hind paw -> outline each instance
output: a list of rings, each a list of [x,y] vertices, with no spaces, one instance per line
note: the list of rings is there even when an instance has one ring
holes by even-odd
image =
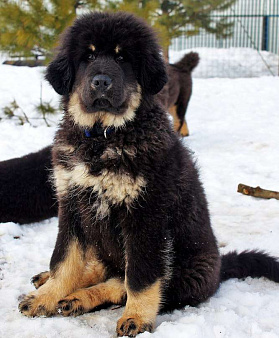
[[[85,310],[82,304],[82,301],[76,298],[69,297],[59,301],[57,306],[56,309],[57,313],[62,315],[65,316],[76,316],[81,315],[85,313]]]
[[[37,289],[44,284],[45,284],[48,279],[49,279],[50,275],[49,271],[44,271],[46,272],[42,272],[36,275],[31,278],[31,282],[35,287]]]

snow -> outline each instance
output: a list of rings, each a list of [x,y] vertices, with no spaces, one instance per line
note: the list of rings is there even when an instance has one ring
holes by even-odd
[[[267,76],[278,75],[279,55],[264,51],[257,51],[256,49],[248,48],[209,48],[201,47],[199,48],[195,48],[178,51],[170,50],[170,58],[171,62],[176,62],[186,53],[193,51],[199,53],[200,59],[199,66],[194,70],[193,75],[194,77],[203,78],[210,78],[217,77],[230,78]]]
[[[194,79],[193,95],[189,107],[187,115],[191,136],[184,141],[191,149],[198,162],[209,202],[213,226],[222,253],[235,249],[239,250],[256,248],[263,249],[274,255],[279,257],[279,201],[256,199],[236,193],[238,182],[273,190],[279,190],[279,132],[279,117],[278,113],[279,99],[279,77],[266,77],[229,79],[225,78]],[[20,226],[13,223],[0,224],[0,337],[82,337],[115,337],[116,322],[123,312],[123,308],[117,309],[112,308],[74,318],[55,317],[51,318],[26,318],[17,311],[18,297],[34,289],[29,280],[34,275],[47,269],[54,245],[57,231],[57,217],[37,224]],[[196,308],[188,307],[158,317],[154,334],[144,333],[140,337],[169,338],[193,338],[232,337],[275,338],[279,336],[279,285],[263,278],[257,279],[248,278],[244,280],[232,279],[222,284],[217,293],[209,300]],[[0,65],[0,109],[8,104],[14,97],[29,116],[37,116],[33,105],[41,99],[39,87],[43,77],[42,68],[15,67]],[[0,124],[0,161],[38,150],[52,141],[56,128],[54,122],[51,127],[46,127],[43,121],[36,121],[36,128],[27,125],[19,126],[15,120],[2,120]],[[58,102],[58,97],[44,81],[43,86],[44,99]]]

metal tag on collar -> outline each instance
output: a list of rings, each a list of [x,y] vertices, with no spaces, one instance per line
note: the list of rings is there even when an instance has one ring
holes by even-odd
[[[107,136],[114,132],[115,130],[116,129],[112,126],[107,126],[104,130],[104,136],[107,140]]]

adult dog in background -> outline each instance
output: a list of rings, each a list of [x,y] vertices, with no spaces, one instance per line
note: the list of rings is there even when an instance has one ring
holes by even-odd
[[[168,82],[164,87],[157,95],[158,99],[169,112],[173,117],[173,124],[174,130],[178,132],[182,137],[189,136],[189,130],[188,125],[186,121],[186,115],[187,109],[192,93],[192,72],[194,68],[198,65],[199,61],[199,57],[198,53],[192,52],[186,54],[176,63],[167,65]]]
[[[56,135],[52,153],[53,168],[53,178],[59,202],[59,230],[56,244],[50,263],[50,271],[34,276],[33,281],[37,290],[25,297],[19,306],[20,311],[27,316],[48,316],[59,313],[65,316],[82,314],[106,303],[126,305],[123,315],[117,323],[117,336],[134,336],[141,332],[152,331],[157,313],[189,305],[196,305],[210,297],[218,288],[220,281],[233,277],[264,276],[279,282],[279,263],[273,258],[258,252],[233,253],[220,257],[214,235],[211,228],[206,198],[195,167],[188,151],[173,131],[166,113],[154,98],[167,81],[166,70],[153,31],[142,21],[129,14],[90,13],[76,20],[63,36],[58,54],[47,69],[47,79],[57,92],[63,96],[64,108],[64,118]]]

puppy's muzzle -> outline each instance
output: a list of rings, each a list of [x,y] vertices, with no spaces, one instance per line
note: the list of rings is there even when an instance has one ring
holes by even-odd
[[[112,85],[112,79],[107,75],[101,74],[99,74],[94,76],[91,83],[91,87],[95,90],[100,94],[104,93],[110,89],[111,89]]]

